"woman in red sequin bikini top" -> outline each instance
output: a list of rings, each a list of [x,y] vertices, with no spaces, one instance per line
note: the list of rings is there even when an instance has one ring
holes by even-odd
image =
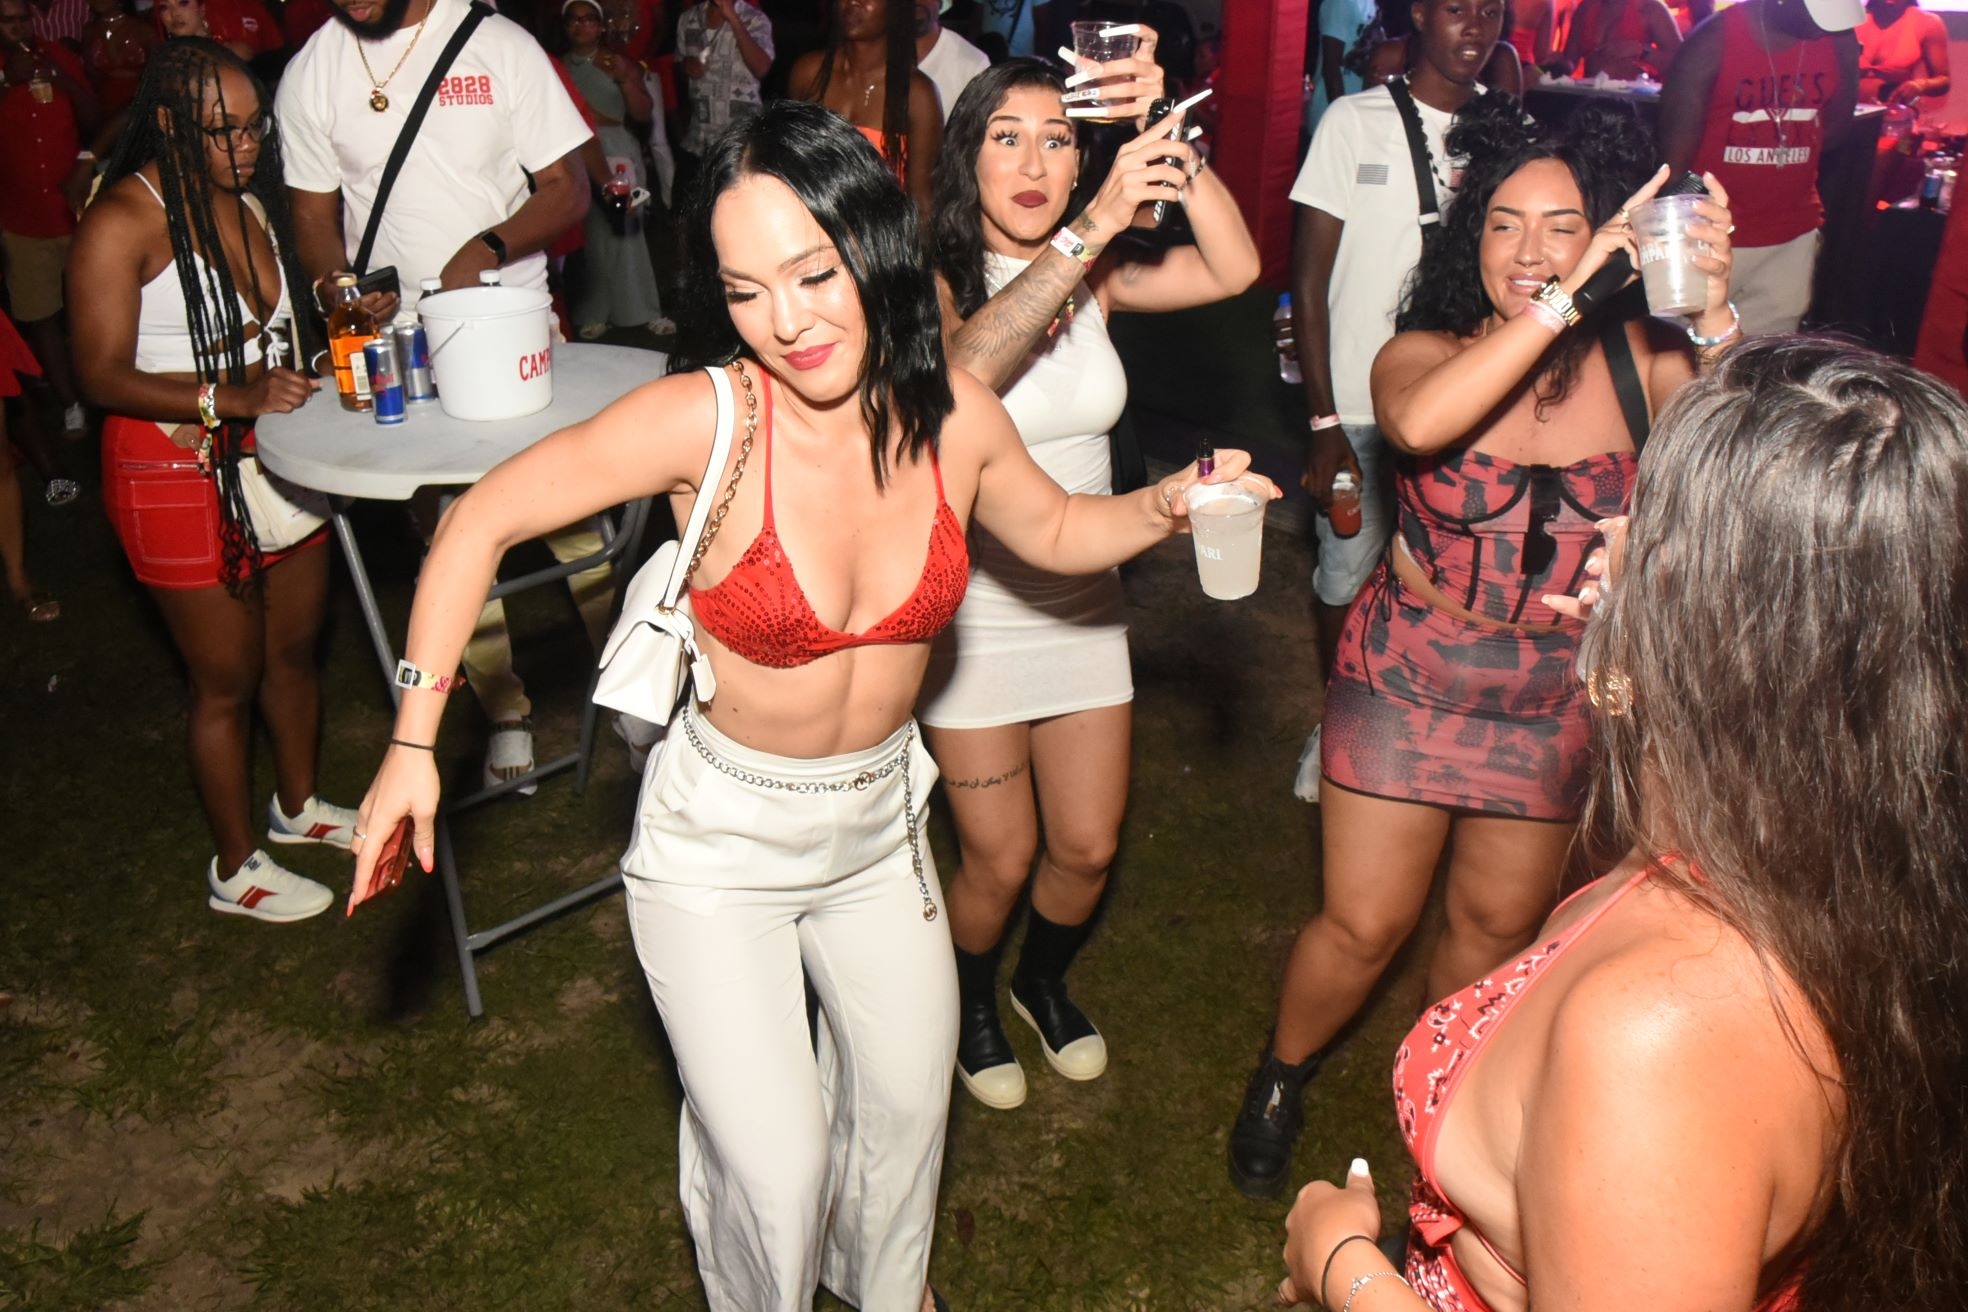
[[[859,634],[839,631],[820,620],[808,601],[778,535],[773,508],[773,387],[762,379],[763,523],[758,535],[721,581],[709,589],[690,588],[692,607],[699,622],[729,650],[755,664],[775,668],[794,668],[831,653],[865,645],[927,643],[951,620],[963,598],[968,576],[968,553],[964,531],[945,497],[940,462],[932,449],[929,459],[935,474],[937,502],[928,537],[927,558],[914,591],[891,613]]]
[[[1128,496],[1069,496],[1035,464],[995,395],[944,360],[938,299],[907,198],[851,126],[815,104],[782,100],[727,130],[707,151],[689,208],[672,376],[640,386],[588,421],[550,436],[495,469],[446,511],[418,584],[405,655],[420,671],[453,671],[505,547],[634,498],[665,494],[710,509],[697,568],[716,583],[692,594],[715,684],[677,710],[643,775],[633,838],[621,864],[632,933],[675,1057],[687,1105],[680,1150],[685,1208],[710,1304],[745,1309],[810,1305],[823,1271],[845,1304],[889,1310],[929,1306],[925,1286],[956,1043],[957,1001],[951,945],[923,811],[936,774],[911,717],[929,658],[929,639],[950,620],[966,589],[968,516],[1036,568],[1072,575],[1105,571],[1182,527],[1194,467]],[[358,886],[367,887],[376,861],[369,840],[414,811],[424,857],[439,784],[431,751],[443,698],[417,685],[404,692],[390,748],[364,808],[356,849]],[[712,368],[726,371],[743,435],[722,468],[709,468],[717,413]],[[818,1049],[804,1020],[804,975],[821,1001]],[[1247,471],[1248,452],[1218,451],[1215,479]]]

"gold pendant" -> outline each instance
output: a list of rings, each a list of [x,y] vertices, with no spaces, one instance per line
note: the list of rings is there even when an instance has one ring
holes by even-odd
[[[373,111],[380,113],[386,111],[389,106],[389,99],[381,88],[373,88],[369,100],[369,104]]]
[[[937,918],[938,912],[933,903],[925,902],[923,908],[923,919],[927,922],[934,922]]]

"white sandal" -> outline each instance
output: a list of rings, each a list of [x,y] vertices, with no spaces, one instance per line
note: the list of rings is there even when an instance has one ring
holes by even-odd
[[[486,787],[493,787],[535,769],[533,733],[529,718],[494,724],[487,746],[484,764],[484,782]],[[528,783],[515,790],[521,796],[533,796],[537,791],[537,781]]]

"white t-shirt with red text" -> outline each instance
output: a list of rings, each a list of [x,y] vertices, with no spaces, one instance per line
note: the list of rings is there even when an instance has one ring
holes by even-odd
[[[420,280],[436,278],[461,246],[512,215],[529,196],[527,173],[553,164],[592,135],[538,43],[514,22],[494,14],[483,20],[448,70],[392,189],[368,267],[396,267],[406,310],[414,308]],[[342,193],[345,248],[351,261],[357,253],[391,149],[438,57],[469,10],[467,0],[436,0],[420,38],[413,24],[379,41],[360,40],[338,19],[322,26],[288,65],[280,83],[275,106],[288,185],[305,191]],[[504,267],[501,279],[510,286],[546,289],[546,257],[534,253]],[[387,77],[388,108],[379,113],[371,107],[372,76]]]

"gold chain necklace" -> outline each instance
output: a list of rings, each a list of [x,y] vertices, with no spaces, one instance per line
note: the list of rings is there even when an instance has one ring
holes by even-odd
[[[435,5],[435,0],[431,0],[414,33],[411,41],[388,74],[383,79],[377,79],[363,49],[364,42],[358,37],[357,44],[358,56],[373,87],[368,102],[373,112],[382,113],[388,109],[390,101],[384,89],[402,67],[414,49]]]

